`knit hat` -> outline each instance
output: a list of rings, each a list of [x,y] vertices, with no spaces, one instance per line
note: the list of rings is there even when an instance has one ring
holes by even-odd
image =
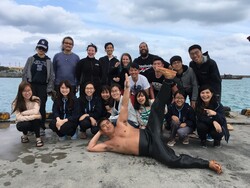
[[[45,39],[40,39],[37,44],[36,48],[41,47],[45,49],[46,50],[48,50],[48,41]]]
[[[182,58],[180,56],[176,55],[172,57],[171,56],[170,63],[172,66],[173,62],[177,61],[181,61],[182,63]]]

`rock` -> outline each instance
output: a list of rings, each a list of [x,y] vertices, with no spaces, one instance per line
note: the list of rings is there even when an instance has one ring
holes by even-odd
[[[0,120],[6,120],[10,119],[10,114],[7,112],[0,112]]]
[[[231,111],[231,108],[227,106],[223,106],[225,112]]]
[[[250,109],[242,109],[241,114],[241,115],[250,116]]]

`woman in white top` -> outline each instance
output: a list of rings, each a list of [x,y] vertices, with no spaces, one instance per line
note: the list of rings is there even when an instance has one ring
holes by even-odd
[[[122,101],[121,89],[120,85],[115,83],[111,87],[111,97],[113,98],[114,102],[114,104],[112,108],[111,115],[109,118],[113,123],[115,123],[117,119],[120,112],[121,105]],[[139,128],[139,125],[136,117],[136,113],[132,104],[130,100],[128,106],[128,120],[131,125],[136,128]]]

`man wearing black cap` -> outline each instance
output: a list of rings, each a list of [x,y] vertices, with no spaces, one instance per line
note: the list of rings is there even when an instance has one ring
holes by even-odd
[[[190,104],[194,109],[197,98],[198,94],[198,88],[196,76],[192,68],[187,66],[188,65],[183,65],[181,56],[176,55],[170,58],[170,63],[174,71],[175,69],[176,73],[177,71],[176,78],[181,86],[178,88],[182,88],[186,95],[187,97],[188,95],[190,100]]]
[[[209,85],[214,89],[215,93],[216,96],[219,101],[221,100],[221,78],[219,70],[215,61],[209,57],[208,52],[206,52],[202,54],[202,50],[200,45],[196,44],[191,46],[190,46],[188,50],[190,57],[192,60],[189,65],[192,68],[196,75],[199,87],[200,86],[205,85]]]

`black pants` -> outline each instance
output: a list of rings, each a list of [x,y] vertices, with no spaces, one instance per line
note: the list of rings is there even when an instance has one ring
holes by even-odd
[[[86,117],[86,118],[79,122],[80,127],[80,131],[82,132],[86,132],[86,130],[90,128],[91,129],[91,133],[94,134],[95,134],[99,131],[99,127],[97,126],[93,126],[92,127],[91,122],[89,117]]]
[[[212,123],[211,124],[207,124],[203,122],[199,122],[198,120],[197,125],[197,132],[199,136],[200,139],[202,140],[206,140],[206,135],[209,134],[210,134],[213,139],[217,141],[220,141],[221,140],[223,136],[223,132],[219,133],[216,130]]]
[[[56,132],[59,137],[66,136],[73,136],[75,134],[77,126],[78,126],[77,122],[75,122],[69,121],[63,124],[60,128],[60,130],[57,129],[56,124],[56,120],[54,119],[50,122],[49,126],[52,131]]]
[[[188,155],[182,154],[179,156],[176,155],[173,149],[170,148],[164,144],[161,138],[161,129],[164,117],[164,113],[165,105],[169,98],[171,94],[171,84],[169,84],[164,81],[162,86],[154,102],[151,107],[151,112],[149,116],[148,124],[146,129],[140,129],[139,153],[139,155],[144,156],[149,156],[166,165],[173,168],[209,168],[209,161],[197,158],[192,157]]]
[[[41,121],[40,119],[36,119],[31,121],[18,122],[16,125],[17,130],[23,132],[24,135],[27,135],[28,131],[34,132],[32,131],[34,131],[36,138],[39,138],[40,136],[40,127]]]
[[[47,94],[47,84],[44,85],[40,84],[31,83],[32,87],[32,91],[34,96],[36,96],[40,98],[40,112],[42,117],[41,122],[41,128],[46,129],[45,125],[46,117],[46,110]]]

